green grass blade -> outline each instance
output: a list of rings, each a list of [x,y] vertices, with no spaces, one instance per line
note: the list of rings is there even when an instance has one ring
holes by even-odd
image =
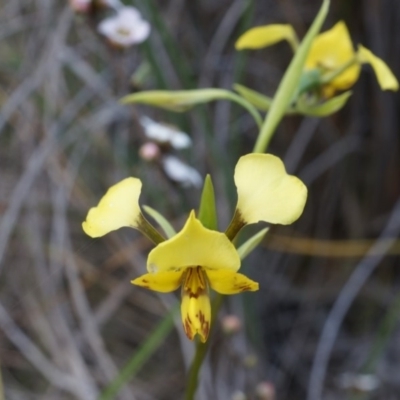
[[[100,400],[114,400],[121,389],[140,369],[157,349],[174,327],[174,322],[173,320],[175,315],[179,309],[180,304],[177,304],[159,324],[153,332],[128,362],[113,382],[104,390],[99,399]]]
[[[156,210],[146,205],[143,205],[143,208],[146,212],[148,214],[154,219],[163,230],[168,238],[170,238],[176,235],[176,232],[172,226],[166,218],[160,213]]]

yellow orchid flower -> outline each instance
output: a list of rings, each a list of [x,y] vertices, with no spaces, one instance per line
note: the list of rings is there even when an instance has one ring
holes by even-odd
[[[233,294],[245,291],[253,291],[258,290],[258,284],[236,271],[240,268],[240,259],[237,251],[232,243],[225,234],[205,228],[192,211],[183,229],[172,238],[160,244],[149,253],[147,264],[148,273],[132,281],[132,283],[143,287],[162,292],[174,291],[182,285],[182,297],[181,310],[183,326],[189,339],[193,339],[196,333],[200,335],[201,340],[205,342],[209,333],[211,318],[211,309],[208,288],[209,287],[222,294]]]
[[[320,34],[314,39],[305,63],[305,72],[314,71],[318,72],[318,81],[316,83],[320,86],[325,97],[332,97],[335,92],[349,89],[358,80],[362,64],[370,64],[376,75],[380,86],[382,90],[390,90],[397,91],[399,86],[397,80],[385,62],[373,54],[371,51],[360,45],[357,52],[354,49],[348,29],[343,21],[339,21],[330,29]],[[240,37],[236,43],[236,49],[256,49],[265,47],[273,44],[281,40],[288,40],[296,35],[288,29],[287,25],[271,25],[274,29],[266,30],[270,26],[254,28],[246,32]],[[271,34],[273,41],[259,36]]]
[[[348,29],[343,21],[339,21],[329,30],[317,36],[312,45],[305,64],[305,70],[319,69],[322,75],[322,80],[327,82],[323,86],[323,90],[326,97],[330,97],[337,91],[345,90],[351,87],[358,79],[360,72],[360,66],[364,63],[370,64],[376,75],[380,86],[382,90],[398,90],[398,82],[389,68],[382,60],[374,55],[371,51],[360,45],[357,53],[355,52]]]
[[[158,244],[149,254],[147,261],[147,273],[133,280],[133,284],[160,292],[171,292],[181,287],[182,296],[181,309],[183,326],[187,336],[191,341],[197,333],[203,343],[207,340],[211,322],[211,311],[209,288],[221,294],[234,294],[246,291],[258,291],[258,283],[237,272],[241,263],[239,254],[231,241],[243,226],[261,221],[272,223],[287,224],[294,222],[302,213],[307,195],[307,189],[299,179],[286,173],[283,163],[279,158],[269,154],[250,154],[240,158],[236,166],[234,178],[238,194],[237,208],[231,223],[225,233],[207,229],[195,215],[195,211],[191,211],[182,230],[167,240],[158,240],[161,234],[154,240],[154,233],[141,213],[139,203],[141,183],[137,178],[127,178],[110,188],[98,205],[90,210],[83,225],[84,232],[93,237],[98,237],[121,227],[131,227],[141,230]]]

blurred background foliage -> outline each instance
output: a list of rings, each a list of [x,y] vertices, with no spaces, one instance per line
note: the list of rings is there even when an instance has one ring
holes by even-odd
[[[220,227],[226,228],[236,200],[232,172],[237,159],[252,148],[258,131],[252,118],[238,106],[222,101],[177,114],[143,106],[121,106],[117,99],[131,92],[149,89],[230,88],[238,82],[272,97],[292,54],[287,42],[255,52],[236,52],[233,45],[240,34],[252,26],[274,23],[291,23],[302,38],[319,8],[320,1],[226,0],[144,0],[133,3],[153,26],[149,39],[141,45],[123,50],[111,47],[95,30],[105,11],[96,9],[86,15],[75,15],[64,1],[14,0],[0,3],[0,359],[5,399],[96,399],[113,382],[120,371],[139,350],[176,302],[176,294],[160,295],[132,286],[129,281],[143,273],[150,242],[128,229],[94,241],[83,234],[80,222],[109,186],[127,176],[138,176],[144,183],[141,201],[161,211],[179,229],[191,209],[199,206],[200,188],[183,187],[169,179],[159,162],[147,162],[138,155],[145,138],[139,119],[143,115],[175,126],[191,135],[193,146],[183,151],[167,149],[203,175],[211,173],[215,185]],[[244,261],[245,274],[260,282],[260,292],[228,298],[215,326],[199,385],[198,399],[272,399],[266,387],[275,392],[276,399],[399,399],[400,387],[399,263],[400,197],[399,94],[381,92],[370,67],[365,67],[346,107],[331,118],[319,119],[291,116],[282,121],[268,151],[283,158],[289,171],[299,176],[309,187],[309,198],[303,216],[292,227],[273,226],[261,247]],[[193,355],[193,345],[183,335],[178,316],[145,355],[128,375],[128,384],[110,398],[148,400],[180,399],[184,394],[186,373]],[[400,78],[400,3],[396,0],[335,1],[332,5],[323,31],[342,18],[347,24],[355,44],[362,43],[387,62],[396,76]],[[243,328],[230,336],[222,330],[225,316],[233,314],[240,319]]]

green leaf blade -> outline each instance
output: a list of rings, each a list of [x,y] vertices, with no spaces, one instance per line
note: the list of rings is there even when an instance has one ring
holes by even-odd
[[[215,197],[213,184],[210,175],[207,175],[205,179],[203,188],[199,210],[198,218],[206,228],[214,230],[218,229],[217,213],[216,212]]]
[[[166,218],[156,210],[146,205],[143,205],[143,208],[146,212],[149,215],[154,219],[163,230],[168,238],[170,238],[176,235],[176,232],[172,226]]]
[[[264,238],[269,229],[270,228],[265,228],[260,231],[251,237],[238,248],[237,250],[239,254],[241,261],[256,248],[261,242]]]

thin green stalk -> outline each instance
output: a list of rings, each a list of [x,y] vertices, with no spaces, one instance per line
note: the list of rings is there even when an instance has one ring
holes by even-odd
[[[383,353],[390,337],[395,329],[398,322],[398,318],[400,311],[400,295],[397,295],[394,301],[386,313],[379,327],[376,339],[369,354],[368,358],[363,367],[362,370],[363,373],[373,373],[379,360]]]
[[[184,87],[188,89],[194,87],[195,85],[191,76],[191,72],[186,58],[177,45],[176,42],[164,23],[165,19],[160,14],[159,9],[156,5],[153,0],[148,0],[142,3],[142,5],[147,8],[148,13],[151,15],[151,21],[157,30],[174,67]]]
[[[157,349],[171,331],[174,325],[174,317],[179,309],[180,304],[177,304],[159,324],[153,332],[133,356],[128,362],[117,377],[109,385],[103,392],[98,400],[111,400],[115,399],[117,395],[124,385],[126,383],[135,375]]]
[[[315,19],[295,54],[287,70],[284,75],[275,95],[268,113],[256,142],[253,152],[261,153],[265,152],[274,133],[277,126],[285,114],[286,110],[290,104],[298,87],[306,58],[313,40],[320,30],[328,12],[330,0],[323,0],[323,3]]]
[[[138,230],[148,238],[156,245],[164,241],[165,241],[165,239],[148,220],[141,214],[140,213],[137,226]]]
[[[209,345],[209,340],[205,343],[197,342],[196,352],[192,364],[190,368],[188,377],[187,382],[186,390],[184,400],[193,400],[197,389],[199,373],[202,365],[207,353]],[[211,326],[213,326],[217,315],[222,305],[223,300],[224,296],[218,293],[213,302],[212,309],[212,313]]]
[[[228,238],[232,243],[239,232],[246,224],[246,223],[242,217],[241,214],[237,208],[228,227],[225,232],[225,234]]]

